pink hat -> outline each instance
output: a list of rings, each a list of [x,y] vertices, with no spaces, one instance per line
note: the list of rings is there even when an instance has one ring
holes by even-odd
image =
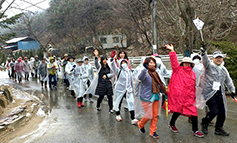
[[[156,57],[160,55],[156,53],[152,55]]]

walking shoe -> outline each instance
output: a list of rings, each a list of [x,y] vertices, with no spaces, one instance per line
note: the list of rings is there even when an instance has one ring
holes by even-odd
[[[155,132],[152,134],[150,134],[150,137],[152,137],[156,139],[159,139],[159,135]]]
[[[169,125],[169,127],[173,132],[177,133],[178,131],[179,130],[175,127],[177,126],[173,126]]]
[[[81,102],[78,102],[78,106],[77,104],[78,108],[81,108]]]
[[[136,125],[139,121],[137,119],[133,119],[132,121],[131,119],[131,124],[134,125]]]
[[[216,127],[215,132],[216,135],[229,136],[231,134],[227,132],[222,128],[224,127]]]
[[[89,98],[89,102],[92,103],[94,102],[92,98]]]
[[[145,133],[145,128],[144,127],[140,129],[140,126],[139,129],[141,133]]]
[[[84,101],[85,102],[89,101],[88,100],[85,96]]]
[[[201,138],[205,136],[204,135],[198,131],[196,131],[195,133],[194,131],[194,136]]]
[[[112,115],[114,112],[115,111],[111,110],[108,112]]]
[[[120,115],[118,115],[117,114],[116,119],[118,122],[122,121],[122,119]]]
[[[202,131],[204,134],[208,134],[208,125],[203,123],[203,121],[202,123],[201,121]]]
[[[97,111],[101,111],[101,108],[99,107],[97,107]]]

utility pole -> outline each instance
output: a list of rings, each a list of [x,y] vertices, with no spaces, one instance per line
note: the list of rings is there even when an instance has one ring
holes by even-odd
[[[158,45],[158,39],[156,38],[158,38],[157,34],[156,21],[156,13],[157,9],[156,4],[157,4],[156,0],[152,0],[152,20],[153,34],[153,48],[152,46],[153,50],[153,54],[156,53],[158,53],[158,47],[157,49]]]

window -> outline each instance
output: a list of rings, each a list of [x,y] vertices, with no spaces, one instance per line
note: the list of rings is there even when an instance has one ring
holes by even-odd
[[[119,37],[113,37],[113,43],[119,43]]]
[[[107,44],[107,38],[103,37],[101,39],[100,37],[100,42],[103,44]]]

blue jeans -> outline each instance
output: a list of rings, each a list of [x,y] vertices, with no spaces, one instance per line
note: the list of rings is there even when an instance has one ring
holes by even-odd
[[[49,74],[49,86],[51,89],[52,81],[52,77],[54,81],[53,82],[54,86],[57,86],[57,82],[56,75],[53,75]]]

